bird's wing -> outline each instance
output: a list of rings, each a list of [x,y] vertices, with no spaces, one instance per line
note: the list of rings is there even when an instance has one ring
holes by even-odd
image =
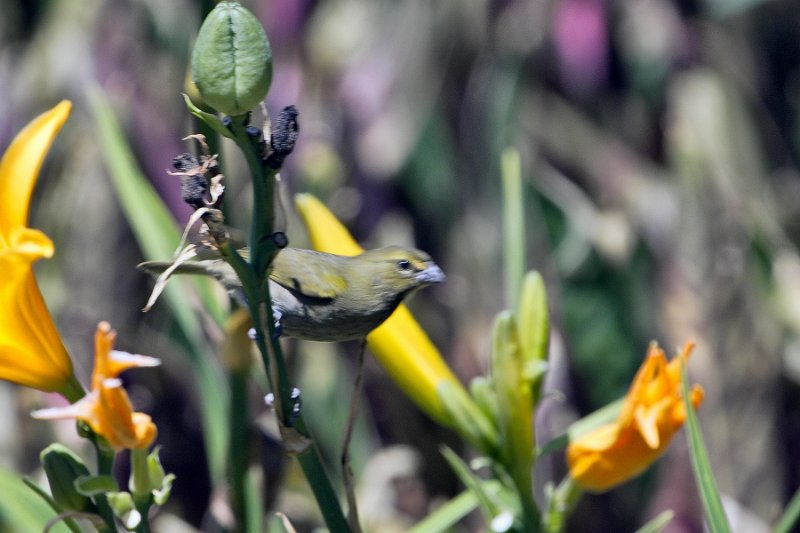
[[[347,289],[347,282],[341,274],[337,259],[324,254],[308,250],[285,248],[279,253],[273,261],[270,279],[286,288],[300,293],[308,297],[332,299],[342,294]]]

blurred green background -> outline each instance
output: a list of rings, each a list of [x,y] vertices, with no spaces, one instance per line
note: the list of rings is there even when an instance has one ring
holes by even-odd
[[[295,192],[315,192],[334,210],[366,247],[412,243],[430,253],[449,275],[447,284],[417,294],[410,306],[461,379],[485,372],[492,317],[504,307],[499,156],[506,146],[520,151],[525,181],[528,264],[546,277],[553,323],[548,393],[536,417],[539,441],[558,434],[574,419],[622,395],[653,338],[671,353],[690,336],[699,342],[690,369],[707,394],[699,414],[718,482],[737,531],[761,531],[774,521],[800,482],[800,173],[800,6],[795,0],[474,0],[470,1],[268,0],[244,2],[262,20],[273,47],[275,75],[267,104],[272,113],[294,103],[300,112],[300,140],[282,173],[286,198]],[[92,334],[97,321],[109,320],[119,332],[119,349],[161,357],[163,370],[128,380],[133,403],[156,418],[165,467],[178,475],[169,512],[200,528],[212,498],[204,457],[196,386],[167,305],[140,313],[153,282],[134,269],[142,257],[109,180],[87,94],[98,85],[108,94],[141,168],[182,224],[190,212],[180,199],[177,179],[166,174],[173,156],[188,149],[181,138],[196,131],[182,100],[192,39],[210,2],[137,0],[0,1],[0,146],[4,147],[26,122],[64,97],[74,101],[73,113],[49,156],[36,191],[31,223],[55,240],[56,258],[36,265],[42,290],[84,382],[91,371]],[[363,495],[362,511],[385,531],[405,529],[461,490],[437,450],[442,441],[465,451],[453,434],[434,425],[369,360],[365,380],[366,406],[353,454]],[[699,505],[682,436],[650,473],[606,495],[585,498],[569,526],[572,531],[630,531],[665,508],[678,514],[666,531],[700,531]],[[334,464],[352,387],[352,368],[357,345],[288,344],[311,426]],[[26,415],[44,396],[0,382],[0,465],[33,474],[39,451],[53,438],[74,442],[71,425],[51,427]],[[287,475],[284,491],[268,490],[270,502],[300,524],[313,505],[302,490],[303,481],[265,430],[255,455],[271,488]],[[249,202],[244,170],[232,156],[226,171],[232,220],[241,224]],[[563,476],[563,459],[554,456],[536,469],[539,484]],[[306,246],[302,229],[291,212],[286,223],[293,246]],[[462,524],[465,531],[479,530],[481,521],[476,516]]]

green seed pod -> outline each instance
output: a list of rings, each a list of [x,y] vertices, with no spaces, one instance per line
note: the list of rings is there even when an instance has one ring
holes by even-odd
[[[80,458],[64,446],[58,443],[53,443],[40,453],[40,459],[48,480],[53,498],[58,505],[64,510],[79,511],[84,511],[90,508],[92,504],[89,498],[79,493],[75,486],[75,480],[79,478],[89,476],[89,471]]]
[[[192,55],[192,73],[193,79],[205,103],[223,113],[233,116],[241,115],[255,108],[266,97],[272,78],[272,54],[269,42],[261,24],[251,12],[235,1],[222,1],[211,11],[200,28]]]

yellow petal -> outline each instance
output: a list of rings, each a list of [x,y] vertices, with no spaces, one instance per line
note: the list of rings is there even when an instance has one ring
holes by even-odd
[[[72,380],[72,367],[70,358],[64,347],[44,302],[29,264],[23,262],[4,259],[0,255],[0,265],[5,279],[0,284],[0,378],[33,388],[53,392],[59,391]]]
[[[68,116],[71,105],[69,101],[63,101],[52,109],[36,118],[16,136],[0,161],[0,271],[4,272],[0,286],[0,378],[45,391],[63,391],[75,388],[71,362],[43,300],[32,271],[32,263],[40,258],[53,256],[53,243],[42,232],[26,227],[30,198],[43,160],[55,136]]]
[[[442,358],[439,352],[405,306],[401,304],[386,321],[367,336],[367,341],[371,351],[397,385],[430,416],[440,422],[447,424],[452,423],[437,392],[438,385],[446,380],[459,387],[463,387]],[[347,230],[321,201],[309,194],[299,194],[295,196],[295,205],[307,229],[313,248],[320,251],[342,255],[359,255],[363,250]]]
[[[306,227],[312,247],[316,250],[329,253],[348,256],[358,255],[364,251],[352,237],[349,232],[325,205],[311,194],[296,194],[295,199],[295,205]]]
[[[64,100],[53,108],[39,116],[26,126],[14,139],[0,161],[0,207],[2,211],[0,218],[0,239],[7,239],[12,229],[26,226],[31,195],[43,161],[53,140],[70,113],[71,102]]]
[[[8,246],[4,248],[0,248],[0,255],[10,260],[16,260],[27,263],[29,265],[41,258],[47,258],[52,257],[54,250],[54,246],[49,237],[39,230],[22,227],[12,228],[7,239]]]

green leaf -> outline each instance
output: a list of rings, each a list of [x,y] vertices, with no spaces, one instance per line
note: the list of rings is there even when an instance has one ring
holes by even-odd
[[[56,513],[45,499],[34,492],[26,484],[17,474],[4,469],[0,469],[0,510],[0,531],[17,532],[33,532],[42,531],[48,522],[56,517]],[[50,532],[57,533],[69,533],[70,529],[62,522],[54,525]]]
[[[798,517],[800,517],[800,489],[798,489],[793,496],[786,508],[778,523],[774,529],[774,533],[790,533],[798,522]]]
[[[690,389],[687,366],[683,363],[681,368],[682,376],[682,395],[686,413],[685,428],[693,470],[703,506],[705,516],[709,529],[715,533],[728,533],[730,528],[721,501],[711,467],[704,441],[690,397]]]
[[[503,188],[503,208],[504,222],[503,226],[504,244],[504,262],[507,302],[509,307],[515,307],[519,298],[522,279],[526,267],[525,258],[525,223],[524,214],[520,156],[518,151],[512,148],[506,148],[503,152],[501,158],[501,172]]]
[[[142,515],[136,508],[132,495],[127,492],[113,492],[106,495],[109,503],[113,511],[115,516],[119,518],[125,525],[126,529],[133,530],[141,523]]]
[[[76,490],[81,494],[85,496],[93,496],[110,492],[115,492],[120,490],[116,481],[111,475],[99,475],[97,476],[84,476],[77,479],[74,483]]]
[[[146,459],[149,485],[152,487],[161,487],[165,477],[165,472],[160,462],[160,446],[156,446],[147,456]]]
[[[604,424],[612,422],[618,417],[625,399],[624,397],[609,404],[578,420],[570,425],[565,433],[554,438],[542,446],[537,451],[537,457],[556,452],[565,448],[570,442]]]
[[[535,445],[534,437],[532,393],[528,382],[524,375],[524,364],[518,340],[518,330],[513,316],[508,310],[499,314],[495,321],[494,328],[491,368],[491,378],[497,402],[498,424],[500,432],[501,458],[506,469],[512,477],[523,501],[532,501],[532,469]]]
[[[290,522],[287,516],[279,512],[274,514],[267,520],[266,529],[266,533],[296,533],[295,529]]]
[[[478,508],[479,500],[475,492],[471,490],[467,490],[442,505],[412,528],[408,533],[437,533],[451,530],[462,519],[474,510]],[[501,484],[495,480],[481,481],[483,491],[491,497],[501,491]]]
[[[491,454],[495,453],[499,445],[499,436],[493,422],[461,387],[448,380],[444,380],[437,385],[437,393],[448,416],[452,421],[454,429],[474,446],[484,453]]]
[[[476,376],[470,381],[469,388],[470,395],[476,404],[488,418],[496,424],[498,417],[498,410],[497,401],[491,380],[486,376]]]
[[[217,133],[231,139],[235,139],[235,137],[231,131],[224,125],[217,115],[203,111],[193,103],[188,95],[183,94],[184,100],[187,107],[191,113]]]
[[[488,523],[502,511],[495,495],[487,491],[483,484],[482,480],[477,477],[463,460],[450,448],[446,446],[442,446],[440,451],[456,475],[469,491],[475,495],[479,507]]]
[[[528,362],[537,361],[546,361],[548,356],[547,350],[549,331],[549,318],[547,298],[543,277],[537,271],[529,271],[525,276],[522,286],[522,290],[517,313],[517,317],[519,328],[519,340],[524,360]]]
[[[251,471],[248,471],[245,478],[245,487],[246,509],[247,513],[245,518],[248,525],[248,531],[263,531],[264,504],[262,495]]]
[[[176,478],[175,474],[170,473],[163,478],[160,489],[155,489],[152,491],[153,501],[157,506],[163,506],[169,499],[171,492],[172,486]]]
[[[675,514],[673,510],[666,510],[658,515],[654,518],[635,531],[635,533],[660,533],[669,523],[673,518]]]
[[[107,98],[99,87],[90,91],[90,101],[103,154],[119,201],[146,259],[161,260],[171,257],[180,239],[180,233],[174,220],[153,188],[142,174],[132,154]],[[223,479],[227,440],[225,432],[228,400],[223,378],[207,343],[200,320],[186,294],[197,287],[205,309],[221,324],[223,314],[219,305],[212,296],[207,280],[199,279],[175,279],[167,287],[164,294],[189,345],[187,352],[201,394],[203,425],[212,479],[217,483]]]
[[[74,520],[65,516],[64,512],[51,496],[31,479],[27,477],[22,478],[22,482],[45,502],[46,502],[55,513],[60,513],[61,518],[60,522],[67,527],[74,533],[82,533],[82,530]],[[5,531],[3,523],[3,515],[2,504],[0,504],[0,531]]]

